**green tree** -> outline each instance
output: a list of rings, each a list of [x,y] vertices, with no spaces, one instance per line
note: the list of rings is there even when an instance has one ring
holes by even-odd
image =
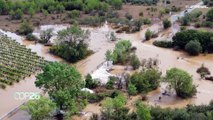
[[[193,85],[192,80],[192,76],[189,75],[186,71],[176,68],[172,68],[166,72],[166,78],[165,78],[166,80],[170,85],[176,92],[177,96],[184,98],[192,97],[192,96],[196,94],[196,87]]]
[[[185,49],[190,55],[199,55],[200,52],[202,52],[202,47],[200,43],[196,40],[192,40],[186,44]]]
[[[125,64],[128,59],[128,58],[130,55],[130,50],[132,45],[130,41],[126,40],[121,40],[123,41],[119,41],[118,44],[117,42],[114,49],[111,55],[111,60],[112,60],[114,64],[121,63],[121,64]],[[108,55],[107,57],[109,57]]]
[[[31,100],[26,103],[22,108],[23,109],[27,111],[31,116],[31,119],[34,120],[42,120],[50,118],[50,112],[51,112],[56,109],[56,104],[54,103],[50,100],[46,98],[42,97],[38,100]]]
[[[7,4],[5,0],[0,0],[0,14],[5,14],[7,12],[8,8]]]
[[[142,71],[138,73],[134,73],[131,77],[130,79],[132,84],[134,84],[137,89],[137,90],[140,94],[141,92],[143,93],[150,92],[148,91],[156,89],[159,85],[159,80],[161,75],[157,70],[153,69],[147,69],[149,70]]]
[[[138,69],[140,66],[140,61],[138,57],[134,54],[133,54],[130,59],[130,63],[134,70]]]
[[[50,39],[53,35],[53,30],[52,29],[48,29],[43,31],[42,31],[40,35],[40,39],[42,39],[38,42],[45,43],[49,43],[50,41]]]
[[[137,89],[134,84],[130,83],[128,85],[128,94],[131,95],[136,95],[137,93]]]
[[[166,29],[170,27],[171,27],[171,21],[167,19],[166,19],[162,21],[164,22],[163,23],[164,29]]]
[[[97,85],[99,84],[98,81],[92,79],[92,76],[89,74],[88,73],[85,79],[86,84],[85,85],[86,88],[93,89],[99,86]]]
[[[121,9],[122,7],[122,2],[123,4],[122,0],[111,0],[110,3],[114,9]]]
[[[87,30],[83,30],[78,26],[72,26],[64,30],[58,32],[57,40],[55,45],[51,47],[50,52],[61,57],[70,62],[75,62],[82,59],[91,54],[91,52],[92,51],[88,50],[88,41],[90,40],[89,35],[90,37],[90,32]]]
[[[28,15],[29,14],[31,18],[32,18],[35,13],[35,11],[33,7],[30,7],[28,13],[29,11]]]
[[[151,120],[152,117],[151,116],[150,109],[142,103],[140,102],[136,104],[136,109],[137,107],[136,111],[138,120]]]
[[[36,76],[36,82],[35,80],[36,87],[38,87],[42,89],[46,92],[48,93],[48,94],[54,101],[60,109],[67,108],[71,114],[75,113],[80,109],[81,109],[83,105],[83,99],[78,99],[81,93],[81,90],[84,86],[84,82],[81,77],[81,74],[75,69],[77,68],[64,64],[63,64],[56,62],[51,62],[44,66],[43,70],[44,71]]]
[[[212,8],[207,12],[206,17],[206,19],[209,21],[213,21],[213,8]]]
[[[18,20],[22,18],[23,16],[23,11],[20,9],[18,9],[14,11],[12,10],[9,12],[11,19]]]
[[[145,34],[145,38],[146,40],[150,40],[153,34],[153,32],[152,31],[148,29],[149,30],[146,30]]]
[[[27,21],[23,21],[20,25],[19,30],[18,28],[17,32],[22,35],[26,35],[32,33],[34,29],[31,23]]]

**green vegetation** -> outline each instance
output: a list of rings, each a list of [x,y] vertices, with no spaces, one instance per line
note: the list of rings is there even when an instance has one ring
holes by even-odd
[[[31,100],[26,103],[26,104],[21,108],[27,111],[31,116],[31,119],[33,120],[37,120],[50,119],[50,113],[54,111],[56,108],[56,104],[54,103],[50,100],[46,98],[42,97],[40,99],[36,100]]]
[[[194,55],[195,56],[199,54],[202,50],[201,44],[199,42],[195,40],[188,42],[185,47],[185,49],[190,55]]]
[[[142,93],[146,93],[152,90],[157,89],[158,85],[159,87],[159,82],[161,74],[156,70],[154,69],[147,69],[147,70],[139,72],[134,73],[131,77],[130,80],[131,84],[132,84],[137,88],[137,92]]]
[[[43,31],[42,31],[40,35],[40,39],[39,42],[42,43],[47,44],[45,43],[50,43],[50,41],[49,41],[52,36],[53,36],[53,32],[52,29],[48,29]]]
[[[16,31],[20,34],[23,35],[27,35],[33,32],[34,29],[32,25],[30,25],[32,24],[26,21],[23,21],[20,26],[20,28]]]
[[[194,30],[184,30],[182,31],[181,31],[175,34],[175,36],[173,38],[173,42],[174,46],[177,46],[181,48],[179,49],[183,49],[186,48],[186,44],[187,45],[187,49],[188,48],[191,46],[192,46],[191,49],[189,49],[187,50],[191,50],[188,52],[192,52],[192,50],[194,54],[197,50],[197,52],[201,50],[203,50],[200,52],[212,52],[213,50],[212,48],[213,44],[212,37],[213,39],[213,32],[204,31]],[[188,43],[191,41],[195,41],[195,40],[198,42],[191,42],[189,45]],[[197,49],[192,48],[194,45],[194,48],[196,45]],[[201,48],[203,49],[200,49],[200,46],[201,44]],[[200,45],[199,44],[200,42]]]
[[[179,108],[173,109],[167,108],[153,107],[149,107],[144,104],[145,103],[137,102],[135,106],[136,107],[136,111],[132,111],[128,108],[123,106],[121,109],[117,109],[116,111],[112,112],[108,113],[104,111],[100,114],[102,115],[93,115],[90,120],[104,120],[108,119],[113,120],[120,120],[118,119],[127,120],[211,120],[213,117],[212,118],[213,112],[213,106],[212,102],[208,105],[201,105],[197,106],[193,105],[187,105],[186,108]],[[113,100],[107,100],[109,111],[111,110],[113,111],[112,107]]]
[[[55,45],[50,48],[50,52],[61,57],[70,62],[77,62],[77,61],[82,59],[91,54],[91,52],[92,51],[88,50],[88,45],[89,35],[90,35],[89,31],[82,30],[79,26],[72,26],[64,30],[58,32],[57,40],[57,44]]]
[[[212,23],[213,19],[213,8],[212,8],[207,12],[206,17],[207,21],[211,21]]]
[[[93,77],[89,74],[88,74],[85,79],[85,87],[91,89],[95,89],[97,86],[98,88],[99,82],[91,78]]]
[[[200,68],[198,68],[196,72],[199,74],[200,74],[201,79],[205,77],[207,76],[205,75],[210,75],[211,74],[208,68],[203,65],[205,64],[202,64]]]
[[[62,110],[68,111],[71,115],[72,114],[76,113],[85,106],[86,102],[85,99],[80,99],[78,98],[82,95],[82,91],[81,90],[84,86],[84,82],[81,77],[81,74],[75,69],[77,68],[64,64],[63,64],[56,62],[50,62],[50,63],[45,66],[44,65],[43,72],[37,75],[36,78],[36,82],[35,80],[36,87],[38,87],[42,89],[47,92],[49,96],[56,104],[59,109]]]
[[[135,70],[139,68],[140,66],[140,61],[138,57],[134,54],[133,54],[130,59],[130,63],[133,68],[133,70]]]
[[[172,68],[166,72],[166,82],[168,82],[172,88],[176,91],[177,96],[184,98],[192,97],[192,96],[196,94],[196,87],[193,85],[192,80],[192,76],[189,75],[186,71],[176,68]]]
[[[173,46],[173,42],[171,41],[166,40],[162,40],[160,41],[155,41],[154,40],[153,45],[160,47],[167,48],[172,48]]]
[[[35,54],[37,53],[31,52],[31,50],[26,48],[25,46],[21,45],[14,40],[5,36],[1,35],[0,38],[0,54],[1,52],[0,59],[1,64],[0,67],[1,70],[0,75],[0,87],[5,89],[6,85],[11,85],[15,82],[19,82],[22,79],[29,76],[39,70],[44,65],[45,61],[40,57]]]
[[[108,51],[106,55],[107,55],[106,57],[110,60],[112,60],[114,64],[125,64],[129,57],[130,57],[130,54],[131,50],[130,52],[131,46],[132,46],[130,41],[126,40],[121,40],[123,41],[119,41],[116,45],[113,51],[114,52]]]
[[[166,29],[170,27],[171,27],[171,21],[167,19],[166,19],[162,21],[164,22],[163,23],[164,29]]]
[[[136,104],[136,112],[138,120],[151,120],[152,116],[151,118],[151,114],[149,108],[145,105],[142,103],[140,102]]]
[[[153,34],[153,32],[152,31],[148,29],[149,30],[146,30],[145,34],[145,38],[146,40],[150,40],[152,38]]]

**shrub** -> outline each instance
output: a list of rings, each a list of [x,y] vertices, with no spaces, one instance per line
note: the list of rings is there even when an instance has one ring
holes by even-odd
[[[132,15],[131,15],[128,13],[126,13],[125,16],[128,20],[131,20],[132,19]]]
[[[145,34],[145,38],[146,40],[150,40],[153,34],[153,32],[148,29],[149,30],[146,30]]]
[[[192,80],[192,76],[189,75],[186,71],[176,68],[172,68],[166,72],[166,76],[165,78],[166,80],[169,84],[176,92],[177,96],[181,97],[182,98],[186,98],[191,97],[196,94],[196,87],[193,85]]]
[[[206,16],[206,20],[209,21],[213,21],[213,8],[212,8],[207,12]]]
[[[201,27],[201,23],[200,22],[196,22],[194,26],[197,28]]]
[[[109,89],[113,89],[114,87],[115,81],[118,79],[116,77],[110,76],[108,82],[106,84],[106,88]]]
[[[136,95],[137,93],[137,89],[134,84],[129,83],[128,86],[128,94],[131,95]]]
[[[140,61],[136,55],[134,54],[133,54],[130,59],[130,63],[134,70],[138,69],[140,66]]]
[[[151,24],[151,20],[147,18],[145,18],[144,20],[143,18],[143,22],[146,26],[146,24]]]
[[[112,0],[108,3],[110,3],[114,9],[121,9],[122,7],[122,2],[123,4],[122,0]]]
[[[157,89],[157,88],[159,85],[159,80],[161,75],[157,70],[153,69],[148,69],[144,71],[142,71],[138,73],[137,72],[132,75],[130,79],[132,84],[136,86],[134,87],[136,87],[138,92],[141,93],[146,93],[152,90]]]
[[[26,35],[32,33],[34,29],[32,25],[30,25],[32,24],[26,21],[23,21],[20,26],[18,30],[17,31],[18,33],[22,35]]]
[[[12,9],[9,13],[11,17],[11,19],[19,20],[20,19],[23,17],[23,13],[21,9],[18,9],[14,11]]]
[[[199,68],[198,68],[196,72],[199,74],[200,74],[201,78],[203,78],[207,75],[210,75],[210,73],[209,69],[202,64],[203,65]]]
[[[39,41],[40,43],[44,43],[45,44],[50,42],[50,39],[53,35],[53,30],[52,29],[48,29],[43,31],[42,31],[40,35],[40,40]]]
[[[189,54],[195,56],[193,55],[198,55],[202,50],[201,44],[196,40],[194,40],[190,41],[190,42],[186,44],[185,49]]]
[[[27,33],[26,39],[32,41],[37,41],[38,39],[36,36],[31,33],[29,33],[28,35]]]
[[[97,81],[91,78],[93,77],[89,74],[88,74],[85,79],[86,85],[85,83],[85,87],[91,89],[96,89],[94,88],[98,87],[99,84],[98,81]]]
[[[144,13],[143,15],[143,11],[142,10],[139,14],[139,16],[143,17]]]
[[[165,40],[161,40],[163,41],[155,41],[154,40],[153,45],[160,47],[167,48],[172,48],[173,46],[173,42],[171,41]]]
[[[69,12],[68,11],[67,16],[70,18],[79,18],[80,16],[80,11],[76,10],[73,10]]]
[[[171,21],[167,19],[166,19],[162,21],[164,22],[163,23],[164,29],[166,29],[170,27],[171,27]]]

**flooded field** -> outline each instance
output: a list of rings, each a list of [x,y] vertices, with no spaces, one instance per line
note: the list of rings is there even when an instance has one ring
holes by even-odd
[[[116,34],[117,37],[121,39],[130,40],[133,46],[137,47],[136,53],[140,59],[155,58],[159,59],[160,62],[159,67],[164,76],[168,69],[175,67],[185,70],[190,73],[193,77],[193,81],[197,86],[198,92],[195,97],[190,99],[184,100],[177,98],[174,93],[170,96],[161,96],[165,89],[165,84],[161,84],[161,87],[157,90],[153,91],[148,94],[148,99],[147,103],[151,105],[159,105],[162,107],[183,107],[189,104],[194,104],[198,105],[203,104],[208,104],[212,100],[213,96],[213,92],[211,91],[213,87],[213,82],[202,80],[200,80],[200,76],[196,73],[197,68],[203,64],[208,67],[211,72],[213,72],[213,63],[212,65],[213,56],[212,54],[193,57],[188,56],[187,54],[181,51],[174,51],[170,49],[159,48],[152,45],[151,43],[155,40],[171,39],[172,35],[174,35],[180,28],[175,22],[172,27],[172,28],[162,32],[162,23],[157,23],[149,27],[143,28],[140,32],[132,34],[120,33],[122,34]],[[91,34],[89,45],[89,48],[95,52],[95,53],[85,59],[78,62],[74,64],[79,71],[84,75],[95,71],[100,64],[105,61],[105,54],[108,49],[113,49],[116,42],[110,42],[106,35],[113,31],[106,23],[104,26],[97,28],[90,28],[84,27],[82,28],[90,30]],[[13,96],[15,92],[38,92],[42,91],[35,87],[34,83],[35,79],[34,74],[32,76],[12,86],[8,86],[5,90],[0,90],[0,95],[4,97],[0,101],[0,107],[1,105],[0,113],[0,117],[9,112],[13,109],[21,104],[26,101],[18,101],[14,100]],[[62,59],[53,55],[49,53],[48,49],[49,47],[38,44],[33,43],[35,42],[25,40],[21,37],[13,33],[7,32],[0,30],[3,33],[16,40],[20,43],[31,49],[39,55],[50,61],[63,61]],[[45,25],[38,28],[34,31],[34,34],[39,36],[40,32],[46,29],[53,28],[54,35],[51,39],[54,43],[55,36],[59,30],[65,29],[69,25]],[[147,42],[142,42],[144,39],[144,34],[147,29],[150,29],[151,31],[160,32],[158,37]],[[90,104],[82,111],[88,112],[100,113],[100,108],[99,104]],[[115,70],[111,71],[111,74],[119,74],[123,72],[124,67],[119,67],[117,66]],[[139,97],[137,95],[136,98],[132,98],[131,102],[132,101]],[[159,96],[162,97],[161,101],[158,100]],[[170,19],[177,19],[175,17]]]

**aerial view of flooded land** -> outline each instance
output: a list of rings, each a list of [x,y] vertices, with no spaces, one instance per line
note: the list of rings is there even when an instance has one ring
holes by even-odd
[[[0,120],[213,120],[213,4],[213,0],[0,0],[0,116]]]

